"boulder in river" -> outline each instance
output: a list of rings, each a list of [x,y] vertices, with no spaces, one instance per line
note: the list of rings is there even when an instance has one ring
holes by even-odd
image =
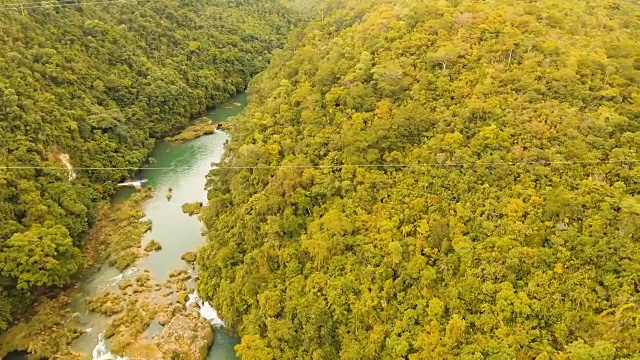
[[[213,330],[211,326],[207,321],[200,317],[198,313],[193,311],[189,311],[184,314],[175,316],[165,327],[157,339],[158,346],[167,358],[177,358],[187,360],[198,360],[205,359],[209,349],[213,342]]]

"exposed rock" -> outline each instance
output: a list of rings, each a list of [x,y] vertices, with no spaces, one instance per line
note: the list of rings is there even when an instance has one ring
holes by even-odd
[[[213,133],[216,129],[216,125],[211,122],[211,119],[204,117],[198,119],[195,123],[188,127],[180,134],[176,136],[167,138],[164,140],[171,142],[180,142],[189,141],[197,138],[204,135]]]
[[[187,360],[200,360],[205,358],[213,341],[213,331],[211,326],[207,321],[203,319],[195,312],[188,312],[184,314],[175,316],[165,327],[159,336],[157,342],[158,346],[161,350],[166,358],[172,358]]]
[[[565,231],[569,229],[569,225],[567,223],[561,222],[559,222],[555,224],[556,229],[557,229],[561,231]]]
[[[160,310],[156,318],[159,324],[163,326],[167,325],[174,317],[183,311],[183,305],[167,304]]]
[[[146,245],[144,250],[147,252],[158,251],[160,251],[162,248],[161,244],[155,240],[152,240]]]
[[[87,309],[93,312],[109,316],[120,313],[124,310],[125,300],[124,296],[120,294],[110,293],[106,293],[99,296],[87,299]]]

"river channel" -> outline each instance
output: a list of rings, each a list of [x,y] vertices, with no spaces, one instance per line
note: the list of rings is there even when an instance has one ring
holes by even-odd
[[[153,238],[161,244],[162,250],[150,254],[139,261],[136,268],[125,270],[122,274],[115,269],[105,265],[100,270],[83,281],[81,285],[81,296],[73,302],[74,311],[80,313],[88,331],[71,345],[77,351],[89,354],[99,341],[99,334],[105,329],[108,318],[95,314],[87,313],[83,300],[87,297],[94,296],[109,287],[119,280],[147,270],[156,282],[166,281],[171,270],[188,268],[180,256],[186,252],[195,250],[206,241],[202,235],[204,228],[202,223],[195,217],[190,217],[182,212],[181,206],[185,203],[201,202],[206,203],[207,195],[205,190],[206,176],[212,167],[212,163],[220,161],[225,143],[229,138],[227,133],[220,131],[183,143],[172,143],[162,142],[158,144],[151,155],[157,162],[149,167],[173,169],[142,169],[137,178],[149,179],[145,186],[153,187],[153,196],[144,203],[145,219],[150,219],[153,225],[152,230],[146,234],[142,240],[142,246]],[[223,328],[216,328],[214,342],[207,359],[223,360],[237,359],[233,347],[240,341],[237,337]],[[206,115],[216,122],[228,121],[232,117],[241,113],[247,103],[246,94],[239,94]],[[115,202],[120,201],[131,195],[132,189],[120,191],[114,198]],[[157,331],[158,324],[153,322],[151,332]],[[167,195],[171,188],[172,198],[168,200]]]

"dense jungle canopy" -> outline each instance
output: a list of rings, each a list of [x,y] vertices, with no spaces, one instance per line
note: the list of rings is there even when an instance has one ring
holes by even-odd
[[[156,140],[186,125],[190,119],[245,88],[249,80],[267,65],[272,51],[283,44],[294,22],[293,12],[276,0],[141,0],[82,5],[71,2],[26,2],[24,7],[9,6],[9,1],[0,5],[0,166],[56,166],[64,169],[0,169],[0,330],[6,328],[12,317],[30,303],[35,295],[52,287],[65,285],[80,263],[79,248],[83,234],[94,221],[96,202],[113,193],[115,183],[131,171],[80,171],[72,182],[60,158],[66,153],[74,167],[111,168],[138,167],[145,161]]]
[[[243,336],[236,349],[242,359],[638,359],[640,352],[640,122],[640,4],[633,0],[359,0],[338,0],[324,8],[323,15],[292,35],[286,48],[278,51],[267,70],[250,85],[250,106],[233,132],[223,166],[299,166],[261,169],[216,169],[208,176],[209,204],[204,211],[209,240],[199,255],[199,292],[213,302],[227,323]],[[426,164],[409,167],[340,165],[363,165]]]

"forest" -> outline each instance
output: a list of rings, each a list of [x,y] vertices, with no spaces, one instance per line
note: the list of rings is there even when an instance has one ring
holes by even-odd
[[[23,2],[23,6],[12,6],[13,2],[0,2],[0,203],[0,331],[4,329],[39,296],[69,283],[83,256],[79,249],[86,231],[96,221],[96,204],[113,194],[116,182],[134,174],[129,170],[84,170],[80,168],[137,168],[145,162],[156,141],[179,130],[204,111],[245,89],[250,79],[268,65],[273,50],[283,45],[296,20],[293,11],[276,0],[206,0],[198,1],[138,0],[100,4],[71,2]],[[72,174],[63,161],[78,169]]]
[[[209,203],[202,212],[208,231],[208,243],[199,251],[199,293],[217,308],[222,318],[243,340],[235,347],[241,359],[636,359],[640,353],[640,131],[640,4],[633,0],[333,0],[308,24],[293,31],[284,49],[275,51],[270,66],[249,85],[250,106],[237,121],[223,162],[208,175]]]

